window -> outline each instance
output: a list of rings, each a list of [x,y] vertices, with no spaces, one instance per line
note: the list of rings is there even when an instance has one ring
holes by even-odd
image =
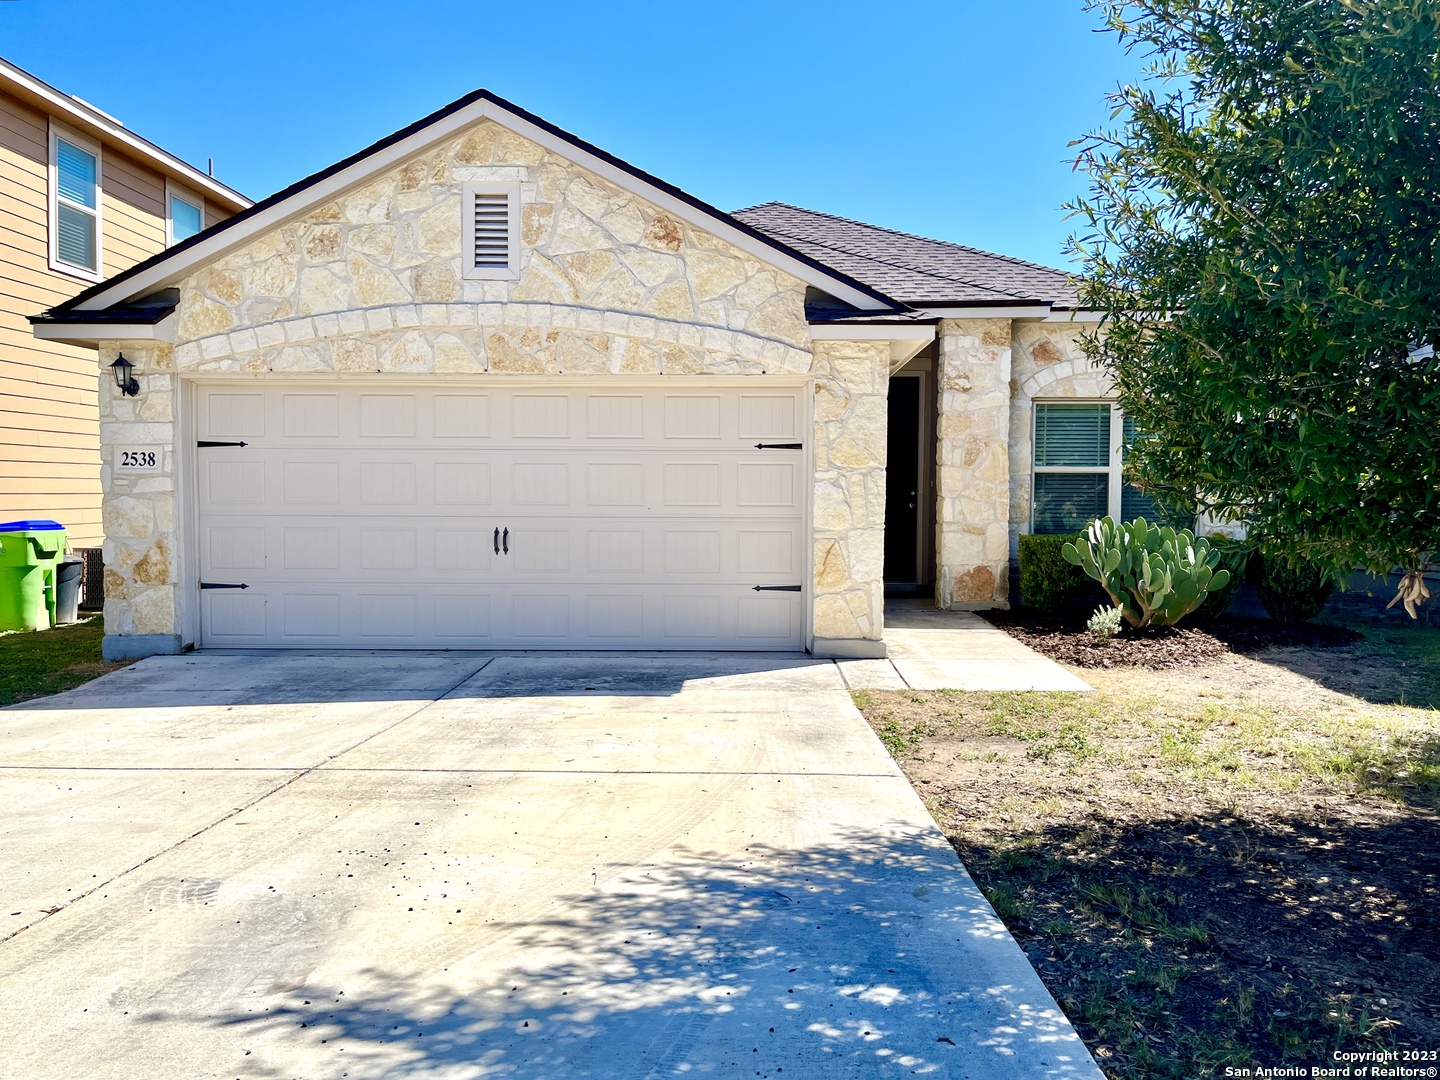
[[[518,183],[469,183],[464,185],[462,201],[462,235],[467,238],[467,261],[463,277],[474,279],[516,279],[519,275],[517,236],[520,195]]]
[[[203,199],[174,188],[167,182],[167,245],[172,245],[188,238],[202,231],[204,227]]]
[[[51,148],[50,264],[53,269],[98,280],[101,266],[100,156],[99,147],[66,131],[51,129]]]
[[[1035,533],[1070,533],[1079,531],[1094,519],[1108,515],[1130,521],[1137,517],[1158,520],[1158,507],[1152,499],[1122,479],[1125,448],[1136,436],[1135,427],[1112,402],[1065,403],[1036,403],[1032,513],[1031,530]]]

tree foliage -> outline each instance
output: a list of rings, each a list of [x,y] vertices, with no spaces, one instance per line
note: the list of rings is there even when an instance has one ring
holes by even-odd
[[[1115,128],[1080,139],[1077,166],[1089,176],[1090,193],[1069,207],[1089,225],[1070,242],[1085,267],[1081,299],[1106,317],[1085,346],[1115,377],[1122,406],[1150,436],[1133,446],[1126,466],[1143,488],[1167,500],[1246,520],[1258,535],[1290,554],[1341,572],[1354,567],[1419,569],[1440,546],[1440,271],[1440,3],[1425,0],[1089,0],[1126,47],[1147,55],[1147,77],[1113,95]]]

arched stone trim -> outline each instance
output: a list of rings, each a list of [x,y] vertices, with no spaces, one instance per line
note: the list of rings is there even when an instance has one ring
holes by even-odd
[[[176,364],[180,371],[347,371],[463,372],[513,371],[579,374],[738,373],[804,373],[810,369],[811,353],[773,337],[717,326],[568,305],[510,302],[390,305],[278,320],[187,342],[176,348]]]
[[[1040,368],[1020,383],[1014,402],[1024,401],[1026,409],[1035,398],[1064,397],[1113,397],[1113,380],[1104,372],[1094,367],[1088,358],[1079,357]]]

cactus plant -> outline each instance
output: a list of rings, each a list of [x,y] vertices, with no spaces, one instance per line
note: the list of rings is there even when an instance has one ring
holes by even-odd
[[[1230,572],[1218,566],[1221,555],[1203,539],[1196,539],[1191,531],[1151,525],[1143,519],[1117,523],[1109,516],[1091,523],[1081,541],[1064,545],[1063,557],[1100,583],[1131,627],[1172,626],[1202,603],[1211,589],[1221,589],[1229,582]]]

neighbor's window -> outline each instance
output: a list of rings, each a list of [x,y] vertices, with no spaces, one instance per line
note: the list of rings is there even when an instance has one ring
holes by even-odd
[[[52,264],[54,268],[93,277],[99,277],[101,244],[99,203],[100,187],[99,148],[68,136],[52,134],[52,203],[51,208]]]
[[[167,218],[168,226],[168,244],[175,244],[203,231],[203,204],[201,200],[171,191],[167,194],[168,210]]]
[[[1122,478],[1125,447],[1137,436],[1133,423],[1123,418],[1118,406],[1108,402],[1036,403],[1032,519],[1032,533],[1072,533],[1083,529],[1091,520],[1108,515],[1128,520],[1140,517],[1155,521],[1158,517],[1156,503]]]

